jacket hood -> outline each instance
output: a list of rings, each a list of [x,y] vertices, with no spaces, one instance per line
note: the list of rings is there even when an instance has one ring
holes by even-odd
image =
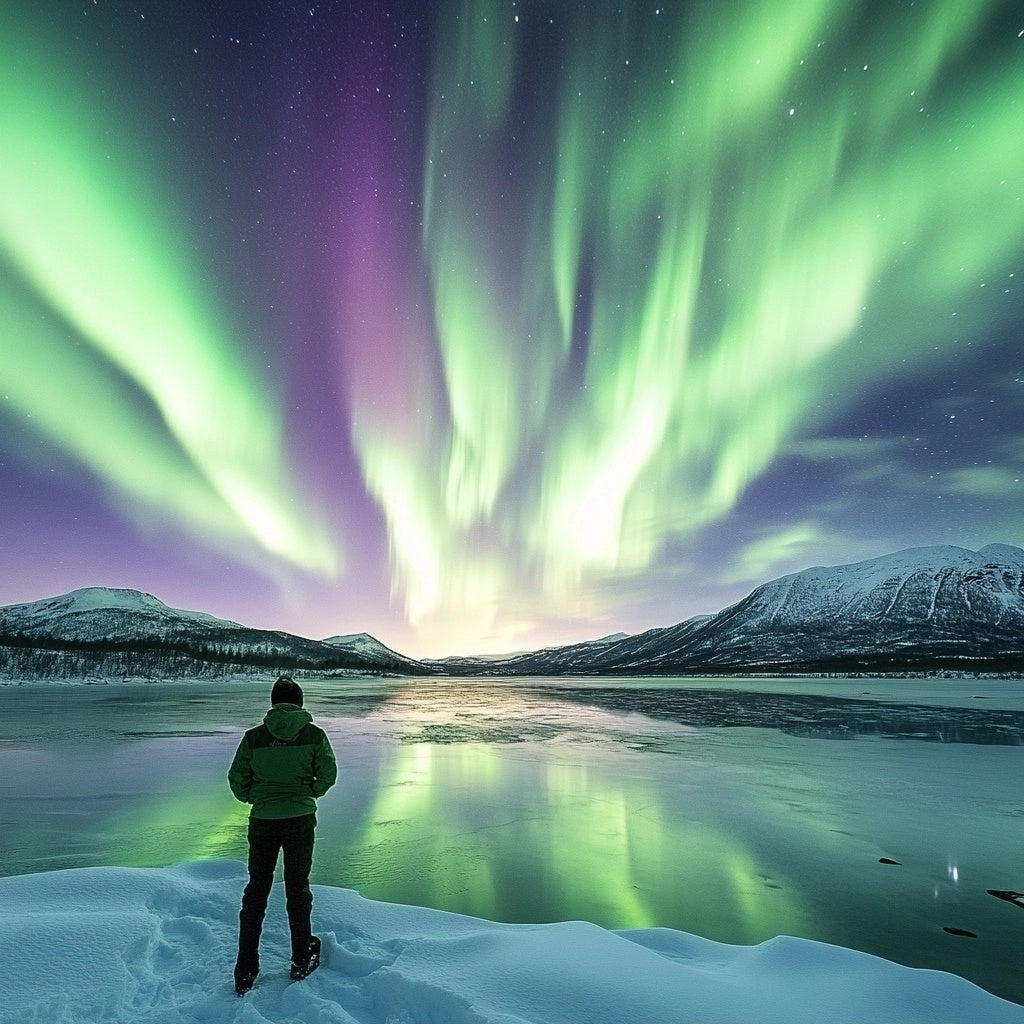
[[[287,742],[294,740],[303,727],[312,722],[312,717],[308,711],[293,704],[283,703],[273,705],[265,715],[264,723],[274,738]]]

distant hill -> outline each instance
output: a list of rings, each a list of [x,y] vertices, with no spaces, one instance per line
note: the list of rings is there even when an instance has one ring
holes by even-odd
[[[367,633],[362,633],[336,636],[325,639],[323,643],[337,649],[359,654],[368,658],[384,661],[393,660],[405,662],[412,661],[397,653]]]
[[[253,629],[203,613],[173,609],[151,595],[130,589],[85,588],[59,597],[0,608],[0,679],[178,678],[288,672],[376,674],[424,674],[427,670],[419,663],[396,654],[364,634],[321,641],[294,636],[286,632]]]
[[[914,548],[851,565],[811,568],[762,585],[745,598],[717,614],[692,618],[672,627],[651,630],[635,636],[548,649],[487,664],[488,674],[672,674],[777,672],[888,672],[954,671],[1024,673],[1024,549],[1007,545],[990,545],[977,552],[950,546]],[[448,672],[481,672],[482,666],[470,660],[445,659],[440,663]]]

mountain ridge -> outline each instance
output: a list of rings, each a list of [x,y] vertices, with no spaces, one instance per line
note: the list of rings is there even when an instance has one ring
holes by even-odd
[[[428,671],[419,662],[397,654],[367,635],[315,640],[276,630],[255,629],[205,613],[172,608],[150,594],[130,589],[87,587],[57,597],[0,608],[0,679],[45,678],[172,678],[262,674],[278,672],[333,674],[424,674]]]
[[[604,645],[589,643],[546,649],[487,666],[493,674],[669,674],[779,672],[849,673],[946,670],[1024,672],[1024,549],[992,543],[976,551],[949,545],[912,548],[843,566],[815,566],[762,584],[743,598],[714,615],[698,615],[670,627],[657,628]],[[448,671],[459,671],[457,659],[442,661]]]
[[[811,567],[764,583],[726,609],[632,635],[616,633],[594,640],[501,657],[453,657],[420,661],[397,653],[367,633],[350,633],[315,641],[281,631],[254,629],[201,612],[177,610],[142,591],[88,586],[58,597],[0,608],[0,679],[111,677],[173,678],[262,673],[446,675],[623,675],[797,673],[892,673],[952,671],[1024,675],[1024,548],[991,543],[977,550],[945,545],[910,548],[847,565]]]

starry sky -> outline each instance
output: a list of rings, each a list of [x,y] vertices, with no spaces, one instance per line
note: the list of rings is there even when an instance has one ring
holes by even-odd
[[[323,3],[252,0],[4,0],[0,23],[0,604],[31,601],[91,585],[139,588],[174,606],[313,637],[365,631],[413,657],[513,651],[662,626],[723,608],[766,580],[813,565],[854,561],[914,545],[1024,543],[1024,15],[1019,0],[691,0],[607,3],[573,0]]]

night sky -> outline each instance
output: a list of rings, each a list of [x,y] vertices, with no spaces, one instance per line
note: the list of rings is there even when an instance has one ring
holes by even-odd
[[[139,588],[172,605],[312,637],[366,631],[411,656],[511,651],[664,625],[720,609],[764,581],[808,566],[854,561],[914,545],[1024,543],[1024,17],[1021,0],[581,2],[294,3],[253,0],[3,0],[0,16],[0,604],[34,600],[90,585]]]

